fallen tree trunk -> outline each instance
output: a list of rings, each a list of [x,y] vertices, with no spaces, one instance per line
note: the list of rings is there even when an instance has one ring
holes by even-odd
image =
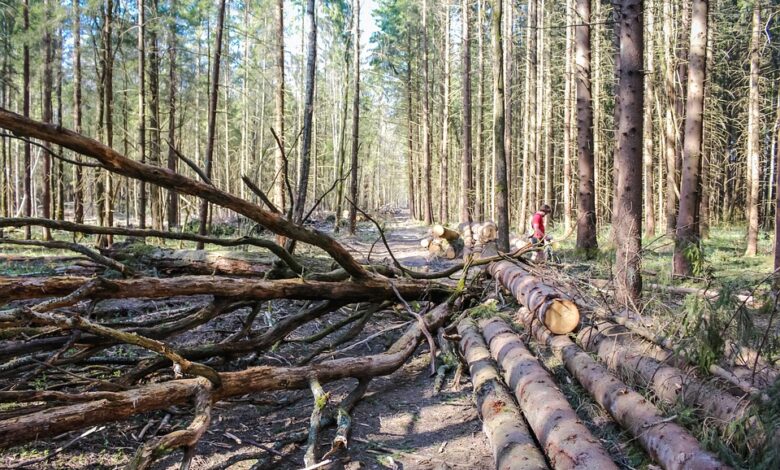
[[[686,405],[700,407],[705,415],[715,418],[719,427],[723,428],[733,421],[746,417],[749,402],[735,397],[701,381],[690,374],[679,369],[665,364],[643,353],[641,346],[626,339],[627,329],[622,326],[603,324],[598,326],[589,326],[582,328],[577,337],[579,344],[587,351],[597,354],[611,370],[618,370],[632,378],[642,385],[648,387],[662,400],[669,403],[681,402]]]
[[[483,422],[483,430],[487,436],[493,452],[495,468],[503,470],[536,469],[544,469],[548,468],[543,455],[536,446],[535,441],[509,391],[499,375],[496,366],[474,321],[467,317],[458,324],[458,332],[461,336],[460,349],[469,366],[477,409]]]
[[[255,253],[234,251],[176,250],[156,247],[140,243],[134,243],[127,245],[115,245],[102,253],[125,263],[134,263],[138,267],[151,267],[168,275],[181,274],[191,274],[245,276],[263,277],[272,269],[272,261]]]
[[[728,468],[713,455],[703,449],[697,440],[684,428],[665,418],[661,412],[641,395],[631,389],[571,341],[567,336],[551,334],[527,309],[522,309],[520,315],[527,329],[531,331],[539,342],[547,345],[564,364],[566,368],[603,408],[607,410],[616,422],[629,431],[638,441],[649,455],[664,468],[668,470],[699,469],[703,470]]]
[[[191,401],[202,388],[202,381],[196,378],[175,380],[144,386],[86,402],[52,408],[0,421],[0,449],[15,445],[58,435],[62,433],[90,426],[122,420],[137,414],[183,404]],[[314,377],[324,383],[350,377],[358,379],[390,374],[399,368],[414,352],[425,335],[417,323],[413,323],[401,337],[384,353],[371,356],[342,358],[304,367],[281,367],[259,366],[236,372],[219,373],[221,387],[215,389],[211,398],[214,402],[235,396],[264,391],[308,388],[310,378]],[[431,332],[442,326],[452,312],[450,302],[438,306],[425,316],[426,326]],[[4,392],[0,392],[1,401]]]
[[[565,293],[546,283],[518,264],[508,261],[500,261],[488,265],[488,273],[495,278],[523,305],[527,308],[551,331],[556,334],[566,334],[574,330],[579,323],[579,311],[576,305]]]
[[[298,300],[329,300],[372,301],[396,298],[389,282],[381,278],[373,277],[358,281],[333,282],[305,281],[299,279],[267,280],[213,276],[182,276],[174,278],[140,278],[120,280],[102,279],[100,285],[88,297],[92,299],[161,298],[176,296],[215,295],[225,298],[237,298],[241,300],[265,300],[283,298]],[[90,278],[64,277],[30,278],[0,277],[0,302],[68,295],[89,282]],[[449,288],[439,283],[398,279],[394,282],[396,287],[405,298],[418,299],[427,296],[440,300],[450,292]]]
[[[580,420],[550,375],[530,352],[519,338],[503,320],[495,318],[481,322],[483,334],[489,346],[492,356],[501,366],[505,380],[514,393],[522,410],[551,464],[555,469],[616,469],[617,467],[606,451]]]

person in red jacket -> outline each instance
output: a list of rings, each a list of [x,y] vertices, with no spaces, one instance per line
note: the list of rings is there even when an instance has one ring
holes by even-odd
[[[538,244],[546,237],[544,218],[551,213],[551,207],[547,204],[543,204],[539,210],[533,215],[531,222],[533,233],[531,237],[531,240],[534,245]]]

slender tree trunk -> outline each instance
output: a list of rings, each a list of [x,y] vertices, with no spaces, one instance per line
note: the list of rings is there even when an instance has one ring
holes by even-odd
[[[446,223],[449,219],[449,132],[450,110],[450,77],[451,69],[450,48],[451,42],[450,37],[451,33],[450,28],[451,19],[450,2],[447,0],[442,10],[445,16],[443,28],[444,36],[443,53],[444,71],[443,69],[442,102],[441,143],[439,150],[440,170],[440,189],[441,195],[439,207],[439,218],[442,223]]]
[[[475,188],[474,213],[474,220],[479,221],[483,219],[485,213],[486,189],[485,179],[486,169],[484,150],[483,134],[484,126],[484,90],[485,86],[484,59],[484,46],[483,42],[484,36],[484,20],[483,16],[484,4],[484,0],[478,0],[478,6],[476,24],[476,31],[478,43],[478,74],[479,80],[477,94],[477,105],[476,140],[475,144],[476,148],[476,169],[474,173]]]
[[[145,49],[145,0],[137,0],[138,18],[138,34],[137,38],[138,60],[138,78],[139,82],[138,101],[138,143],[139,161],[146,164],[146,121],[145,76],[146,72],[145,61],[146,54]],[[146,228],[146,214],[147,200],[146,183],[141,181],[139,187],[139,218],[138,223],[140,228]]]
[[[169,107],[167,168],[175,173],[177,170],[177,157],[175,152],[176,140],[176,105],[177,83],[176,67],[177,35],[176,21],[177,17],[177,0],[170,0],[169,36],[168,47],[169,68],[168,109]],[[168,193],[167,216],[169,230],[179,226],[179,218],[178,195],[175,191],[169,190]]]
[[[63,33],[61,28],[57,28],[57,39],[54,47],[56,54],[57,71],[56,71],[57,123],[59,126],[63,126],[63,101],[62,97],[63,61]],[[64,163],[62,159],[58,159],[56,163],[57,164],[56,179],[56,197],[55,216],[57,220],[63,221],[65,216],[65,184]],[[62,146],[58,146],[58,155],[63,157],[64,151]]]
[[[537,0],[536,11],[535,36],[536,60],[531,64],[535,69],[534,76],[535,86],[535,105],[532,109],[535,113],[533,130],[532,135],[534,139],[535,153],[535,170],[532,174],[537,175],[535,179],[534,197],[531,201],[531,210],[533,211],[537,209],[544,195],[543,191],[545,154],[543,144],[544,88],[543,80],[544,60],[544,32],[545,0]]]
[[[463,102],[463,135],[462,139],[463,149],[461,169],[460,212],[459,223],[471,223],[474,204],[474,196],[472,160],[472,118],[471,85],[470,11],[471,7],[469,0],[462,0],[462,34],[463,90],[462,94]]]
[[[424,166],[424,179],[425,189],[422,195],[424,203],[424,211],[423,215],[425,224],[429,225],[433,223],[433,199],[431,179],[432,166],[431,139],[429,90],[430,86],[429,73],[428,42],[428,13],[427,0],[423,0],[422,6],[423,64],[423,140]]]
[[[673,260],[673,275],[690,276],[693,272],[693,262],[699,255],[695,253],[699,247],[698,214],[700,199],[700,180],[703,122],[703,101],[706,72],[706,55],[708,16],[708,0],[694,0],[692,6],[692,18],[690,36],[689,61],[685,121],[685,135],[682,179],[681,183],[679,215],[677,221],[675,250]]]
[[[619,93],[620,118],[617,129],[618,179],[616,183],[618,197],[616,218],[613,222],[615,226],[616,244],[616,294],[618,301],[627,305],[636,305],[641,295],[642,284],[641,277],[642,196],[642,160],[643,122],[644,101],[643,44],[644,23],[643,18],[643,0],[623,0],[621,4],[620,24],[620,69],[618,89]]]
[[[207,140],[204,170],[207,177],[211,179],[216,131],[216,116],[218,97],[223,28],[226,5],[226,0],[220,0],[218,14],[216,29],[216,34],[210,82],[209,110],[207,136]],[[200,222],[199,227],[199,234],[206,235],[209,216],[209,204],[205,199],[201,201],[199,213]],[[203,249],[204,244],[200,241],[197,245],[197,249]]]
[[[407,167],[408,181],[409,201],[410,217],[413,219],[419,219],[419,214],[417,210],[417,196],[415,191],[415,187],[414,148],[413,88],[412,75],[412,63],[411,34],[407,33],[407,56],[406,79],[407,105],[407,141],[408,145],[407,152]]]
[[[150,142],[149,163],[155,166],[161,166],[161,128],[159,104],[160,104],[159,81],[160,55],[158,45],[157,31],[159,22],[159,15],[158,0],[152,0],[151,5],[153,15],[154,25],[149,32],[149,67],[148,71],[149,77]],[[152,227],[156,230],[163,230],[163,220],[161,190],[157,185],[150,185],[149,193],[152,221]]]
[[[23,117],[30,118],[30,57],[28,40],[29,26],[29,0],[24,0],[23,17],[23,24],[25,36],[23,44]],[[33,204],[32,197],[31,156],[31,144],[25,140],[24,146],[24,211],[25,217],[31,217]],[[29,226],[25,226],[25,239],[31,239],[31,230]]]
[[[351,201],[349,213],[349,233],[354,236],[356,229],[356,217],[357,213],[355,205],[359,203],[358,198],[358,162],[359,140],[360,100],[360,0],[353,0],[353,65],[354,93],[352,107],[353,118],[352,127],[351,167],[350,190],[350,195]],[[430,177],[428,183],[430,187]]]
[[[575,29],[577,88],[577,142],[579,177],[577,226],[577,249],[590,251],[597,248],[596,215],[594,179],[593,124],[593,108],[591,96],[590,15],[590,0],[576,0],[576,11],[577,25]]]
[[[44,59],[43,68],[43,79],[42,122],[53,123],[52,100],[52,88],[53,84],[52,69],[53,52],[52,47],[52,42],[49,21],[50,7],[49,0],[44,0],[43,48]],[[47,149],[43,154],[44,158],[44,162],[42,186],[42,214],[44,218],[51,219],[51,214],[52,202],[51,198],[52,174],[51,144],[45,141],[43,146]],[[43,228],[43,240],[51,240],[51,232],[49,228]]]
[[[527,8],[528,12],[527,26],[528,30],[527,51],[527,78],[528,86],[526,91],[527,111],[527,127],[525,139],[527,150],[528,169],[526,181],[527,187],[527,194],[525,208],[526,213],[520,215],[525,230],[528,212],[535,210],[537,195],[536,189],[538,185],[537,157],[536,128],[537,88],[538,84],[537,75],[538,68],[537,39],[537,8],[538,0],[528,0]]]
[[[106,0],[103,40],[104,88],[104,98],[103,102],[104,108],[104,143],[113,148],[113,39],[113,22],[114,4],[113,0]],[[102,197],[97,199],[102,202],[99,212],[103,215],[104,224],[109,227],[113,226],[114,211],[113,204],[113,178],[110,172],[104,171],[101,179],[103,191]],[[113,236],[98,239],[99,245],[112,245]]]
[[[665,208],[667,233],[671,234],[675,232],[677,216],[678,192],[678,168],[676,154],[676,146],[674,108],[676,100],[675,71],[673,50],[674,50],[672,27],[673,16],[671,5],[671,0],[663,0],[663,25],[664,51],[664,67],[666,103],[666,109],[664,123],[664,154],[667,168],[666,185],[666,201]]]
[[[566,34],[565,40],[564,91],[563,146],[563,207],[564,231],[568,234],[572,227],[572,197],[571,153],[572,109],[571,105],[572,99],[572,83],[573,79],[572,56],[572,26],[574,22],[573,7],[573,0],[566,0],[565,8]]]
[[[492,23],[493,75],[493,135],[495,170],[495,193],[498,234],[498,249],[505,252],[509,252],[508,190],[506,157],[504,143],[505,122],[503,66],[502,23],[502,0],[493,0]]]
[[[759,224],[759,197],[760,175],[760,108],[759,85],[760,61],[760,45],[762,29],[760,4],[758,0],[753,5],[752,26],[752,33],[750,47],[750,65],[749,88],[747,144],[748,198],[746,202],[748,223],[746,256],[755,256],[757,251],[757,244]]]
[[[308,30],[304,113],[303,118],[303,125],[301,163],[298,178],[298,193],[295,203],[294,220],[302,222],[306,200],[311,160],[314,101],[315,76],[316,72],[317,27],[315,15],[315,0],[306,0],[306,30]]]
[[[644,135],[644,174],[645,178],[644,187],[645,229],[645,237],[653,237],[655,233],[654,188],[654,170],[653,166],[654,152],[653,130],[654,82],[654,34],[655,29],[653,7],[655,1],[651,0],[646,8],[646,18],[647,32],[645,37],[647,46],[645,50],[647,50],[645,68],[645,105],[643,129]]]
[[[284,151],[285,139],[285,74],[284,65],[285,61],[284,36],[284,0],[277,0],[276,5],[276,59],[277,85],[275,97],[276,119],[275,130],[282,148],[277,149],[276,153],[274,179],[275,179],[274,192],[274,203],[279,210],[286,214],[286,192],[285,183],[287,175]]]
[[[345,145],[345,138],[349,97],[349,89],[350,63],[348,55],[349,50],[345,50],[344,54],[344,68],[341,119],[340,123],[337,173],[338,182],[336,206],[335,214],[336,222],[334,232],[339,233],[342,221],[342,211],[344,183]],[[410,182],[413,182],[411,172],[411,160],[408,160]],[[413,194],[413,187],[411,191]]]

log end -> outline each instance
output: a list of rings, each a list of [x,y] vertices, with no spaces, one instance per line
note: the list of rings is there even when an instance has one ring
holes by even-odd
[[[541,319],[547,328],[554,334],[567,334],[575,330],[579,324],[580,320],[579,310],[575,303],[570,300],[564,299],[553,299],[546,308],[540,312]]]

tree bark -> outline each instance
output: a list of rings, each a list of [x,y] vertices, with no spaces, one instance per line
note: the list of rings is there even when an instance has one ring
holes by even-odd
[[[53,123],[52,98],[52,88],[53,84],[52,69],[53,52],[51,34],[49,23],[50,5],[48,0],[44,0],[43,49],[44,58],[43,69],[43,85],[42,90],[43,94],[42,103],[42,121],[48,123]],[[52,200],[51,196],[52,182],[52,170],[51,147],[50,143],[44,142],[45,151],[44,155],[42,187],[42,214],[44,218],[51,218]],[[51,240],[51,231],[44,227],[43,240]]]
[[[574,22],[573,7],[573,0],[566,0],[565,8],[566,34],[565,38],[564,93],[563,142],[563,206],[564,232],[568,234],[572,228],[572,200],[571,147],[572,139],[571,135],[572,131],[572,82],[574,81],[572,63],[572,26]],[[523,221],[525,215],[521,214],[521,221]]]
[[[760,101],[759,92],[760,56],[760,44],[763,25],[761,21],[761,1],[757,0],[754,4],[752,18],[752,32],[750,46],[750,66],[748,112],[747,151],[748,194],[746,203],[748,228],[745,256],[755,256],[757,252],[757,246],[759,223],[760,156],[761,152],[760,143]]]
[[[428,39],[428,5],[427,0],[423,0],[422,5],[422,29],[423,43],[422,47],[423,61],[423,100],[422,104],[423,136],[423,153],[424,191],[422,195],[423,201],[423,211],[424,223],[428,225],[433,223],[433,199],[431,179],[432,165],[430,116],[429,89],[430,85],[429,74]]]
[[[577,88],[576,92],[577,100],[577,138],[579,181],[577,221],[577,235],[576,248],[589,252],[597,249],[596,215],[594,177],[593,126],[593,107],[591,95],[590,0],[576,0],[576,10],[577,24],[575,28]]]
[[[298,194],[295,202],[294,213],[294,220],[300,223],[303,219],[308,188],[308,184],[311,161],[313,116],[314,106],[314,93],[316,73],[317,25],[315,15],[315,0],[306,0],[306,13],[307,47],[305,95],[300,171],[298,177]]]
[[[463,89],[462,93],[463,105],[463,116],[462,141],[463,147],[462,152],[460,200],[460,223],[471,223],[474,209],[474,191],[472,161],[472,114],[471,91],[471,53],[470,18],[471,2],[467,0],[462,0],[462,35]]]
[[[451,33],[450,29],[451,17],[449,0],[444,5],[443,11],[445,16],[443,31],[445,35],[443,54],[444,68],[442,106],[441,141],[440,150],[440,186],[441,194],[439,218],[442,223],[446,223],[449,219],[449,156],[450,92],[450,84],[451,64],[450,53]]]
[[[483,422],[483,430],[487,436],[493,452],[495,468],[503,470],[519,470],[544,469],[548,468],[543,455],[539,450],[522,414],[515,403],[510,391],[501,379],[496,366],[474,320],[467,318],[458,323],[458,333],[462,336],[459,344],[462,353],[468,364],[478,412]]]
[[[667,470],[700,469],[723,469],[728,468],[713,455],[703,449],[698,441],[685,428],[665,418],[660,410],[638,393],[632,390],[618,378],[576,345],[567,336],[554,336],[536,320],[528,311],[521,317],[526,326],[540,343],[547,345],[566,368],[600,405],[609,412],[613,419],[635,437],[649,456]]]
[[[177,84],[176,66],[177,40],[177,0],[170,0],[169,35],[168,53],[169,63],[168,106],[169,110],[168,131],[168,141],[167,164],[168,169],[176,173],[177,170],[177,157],[175,152],[176,144],[176,106]],[[174,191],[168,191],[167,212],[168,229],[178,227],[179,223],[179,213],[178,194]]]
[[[24,0],[23,17],[23,25],[25,36],[23,43],[23,106],[23,115],[26,119],[30,117],[30,57],[28,40],[29,30],[29,0]],[[30,142],[24,142],[24,213],[26,217],[31,217],[33,204],[32,183],[31,150],[31,146]],[[25,239],[32,239],[30,227],[25,227]]]
[[[413,96],[412,67],[412,57],[411,32],[407,32],[407,47],[406,82],[407,104],[407,153],[406,157],[407,165],[408,191],[409,192],[408,201],[410,216],[413,220],[419,219],[419,214],[417,210],[417,197],[415,189],[414,144]]]
[[[276,48],[275,53],[277,86],[275,96],[275,131],[280,143],[276,151],[274,171],[274,203],[282,213],[286,213],[287,201],[285,182],[288,177],[284,153],[285,139],[285,64],[284,27],[284,0],[277,0],[275,9],[276,21],[275,28],[276,38]]]
[[[666,223],[666,230],[669,235],[675,233],[677,222],[677,205],[679,201],[678,187],[679,183],[679,169],[676,156],[676,133],[674,107],[676,99],[674,47],[672,28],[673,17],[671,0],[663,0],[663,21],[665,94],[666,96],[664,126],[664,152],[666,164],[666,197],[665,201]]]
[[[358,162],[360,119],[360,23],[359,19],[360,13],[360,0],[353,0],[353,16],[352,20],[353,24],[353,82],[354,92],[352,106],[352,112],[353,118],[352,122],[351,143],[351,162],[350,195],[351,201],[349,212],[349,233],[354,236],[357,223],[357,209],[355,205],[359,203],[358,198]]]
[[[216,119],[220,70],[223,29],[226,1],[220,0],[218,11],[216,30],[216,34],[210,82],[209,108],[206,151],[204,169],[207,177],[211,178],[214,150],[216,135]],[[209,202],[204,198],[201,202],[199,210],[199,235],[206,235],[209,216]],[[203,249],[203,244],[198,242],[197,249]]]
[[[649,238],[655,236],[655,213],[654,206],[655,202],[654,185],[654,146],[653,123],[654,99],[655,89],[654,85],[655,79],[654,57],[655,23],[654,9],[655,2],[651,0],[646,7],[646,48],[644,73],[645,71],[645,102],[646,108],[644,112],[643,134],[644,143],[643,147],[644,183],[643,187],[645,218],[645,236]]]
[[[502,0],[493,0],[492,22],[493,76],[493,145],[495,180],[495,195],[498,230],[498,240],[497,244],[499,251],[509,252],[508,186],[506,157],[504,136],[505,132],[504,87],[503,66],[504,58],[502,40]]]
[[[619,120],[617,130],[618,179],[615,183],[617,190],[617,213],[613,223],[616,239],[616,259],[615,264],[616,286],[616,296],[619,303],[627,305],[636,305],[641,295],[642,179],[643,117],[644,101],[643,46],[644,25],[643,18],[643,0],[625,0],[621,2],[619,15],[620,27],[620,64],[618,106]]]
[[[563,394],[556,385],[553,379],[526,347],[520,339],[503,320],[495,318],[481,322],[483,334],[489,346],[492,356],[501,367],[506,382],[513,391],[530,426],[553,467],[557,469],[591,468],[610,469],[617,468],[607,452],[579,419]]]
[[[148,69],[149,79],[149,122],[150,126],[149,153],[149,163],[154,166],[161,166],[161,142],[160,97],[159,75],[160,69],[160,56],[157,33],[159,20],[158,0],[152,0],[151,5],[153,16],[152,21],[156,24],[149,30],[149,65]],[[163,211],[160,187],[152,184],[149,189],[149,194],[152,223],[152,227],[157,230],[163,230]]]
[[[137,39],[138,59],[138,78],[139,82],[138,101],[138,143],[139,161],[146,164],[146,113],[145,106],[146,102],[145,93],[145,76],[146,72],[145,61],[146,54],[145,49],[145,30],[146,26],[145,15],[145,0],[137,0],[138,20],[138,35]],[[146,226],[146,218],[147,198],[146,183],[141,181],[139,185],[139,218],[138,223],[140,228],[144,229]]]
[[[679,276],[689,276],[693,274],[693,263],[697,259],[699,246],[698,215],[701,194],[700,181],[703,122],[703,101],[706,71],[706,55],[708,8],[709,4],[708,0],[694,0],[692,7],[692,18],[690,40],[688,76],[685,123],[684,157],[680,196],[680,206],[677,221],[675,247],[673,259],[673,274]]]

